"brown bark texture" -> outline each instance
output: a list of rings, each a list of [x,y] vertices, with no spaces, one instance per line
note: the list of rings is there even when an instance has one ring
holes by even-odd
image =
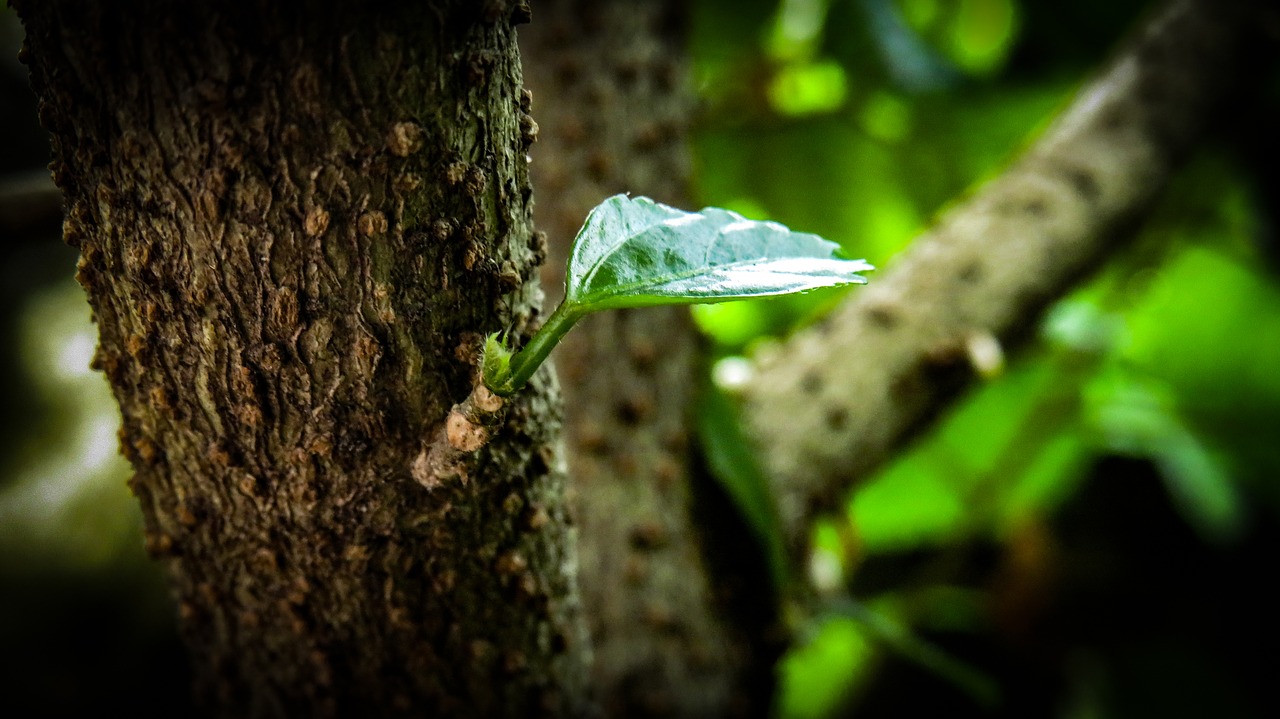
[[[743,598],[752,590],[729,572],[718,572],[709,555],[719,548],[698,511],[714,504],[694,457],[689,427],[701,369],[699,338],[684,307],[600,313],[585,319],[569,334],[555,355],[566,400],[566,427],[574,514],[580,529],[580,579],[593,645],[592,684],[607,716],[723,716],[767,711],[772,658],[759,648],[761,620],[772,609],[770,592],[755,589],[755,626],[728,594]],[[555,0],[537,4],[534,22],[520,32],[539,131],[531,168],[538,191],[535,220],[549,236],[549,261],[543,272],[549,294],[560,294],[571,242],[590,209],[612,193],[629,192],[685,208],[690,155],[687,139],[693,105],[685,48],[686,4],[675,0]]]
[[[1043,135],[999,176],[946,212],[940,220],[829,318],[757,358],[757,371],[744,396],[750,436],[762,452],[789,544],[798,557],[803,551],[811,518],[836,508],[848,489],[876,469],[935,416],[995,353],[1025,338],[1042,310],[1123,243],[1216,111],[1250,43],[1245,41],[1263,3],[1232,0],[1177,0],[1162,7],[1104,71],[1082,89],[1074,101]]]
[[[451,408],[472,392],[478,342],[485,333],[511,326],[525,333],[539,302],[525,153],[531,140],[513,26],[529,17],[524,3],[441,0],[420,3],[224,1],[176,4],[157,0],[125,3],[15,2],[28,33],[24,54],[54,146],[53,176],[66,198],[65,240],[80,249],[79,273],[101,334],[96,363],[107,375],[122,411],[121,447],[136,469],[130,484],[145,513],[148,549],[167,564],[196,671],[198,697],[217,713],[232,716],[416,716],[567,715],[582,712],[587,648],[576,595],[572,536],[564,505],[557,388],[546,371],[485,425],[445,424]],[[442,435],[462,451],[447,464],[431,461],[432,441]]]

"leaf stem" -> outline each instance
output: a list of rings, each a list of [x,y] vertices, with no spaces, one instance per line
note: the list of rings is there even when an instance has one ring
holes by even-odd
[[[571,327],[585,314],[577,303],[562,302],[535,333],[526,346],[511,357],[508,370],[503,377],[483,377],[484,383],[491,391],[501,396],[509,396],[523,387]]]

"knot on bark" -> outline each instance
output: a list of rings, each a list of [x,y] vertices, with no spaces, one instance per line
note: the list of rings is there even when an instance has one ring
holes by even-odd
[[[469,469],[475,462],[474,454],[487,445],[504,418],[505,401],[481,384],[477,384],[468,397],[452,407],[445,421],[432,436],[431,440],[415,459],[411,467],[411,473],[416,482],[429,489],[440,487],[448,480],[457,479],[465,484],[469,478]]]

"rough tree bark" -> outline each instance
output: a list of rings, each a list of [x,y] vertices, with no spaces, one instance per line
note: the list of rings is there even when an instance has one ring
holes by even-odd
[[[757,372],[744,393],[750,434],[762,451],[789,545],[797,558],[802,555],[813,515],[834,509],[848,490],[889,458],[959,392],[991,350],[1023,340],[1042,309],[1123,243],[1216,110],[1250,42],[1245,42],[1264,4],[1243,0],[1179,0],[1164,7],[1038,141],[998,177],[952,210],[835,313],[758,359]]]
[[[686,308],[667,307],[591,315],[570,333],[556,354],[564,389],[574,514],[580,529],[580,577],[594,650],[593,683],[607,716],[726,716],[767,710],[772,686],[772,655],[763,640],[774,604],[764,577],[753,581],[721,568],[709,555],[751,541],[749,537],[725,536],[725,522],[707,521],[718,501],[698,471],[688,427],[701,373],[699,340]],[[520,32],[540,130],[532,170],[539,197],[535,213],[539,228],[549,233],[550,259],[543,272],[549,293],[559,293],[571,241],[592,206],[611,194],[630,191],[681,207],[688,206],[689,151],[687,138],[693,102],[685,57],[686,4],[677,0],[559,0],[539,3],[535,22]],[[720,513],[731,515],[734,510],[720,503]]]
[[[524,154],[535,130],[521,97],[512,23],[528,16],[521,2],[327,3],[325,8],[223,0],[182,8],[156,0],[102,9],[31,0],[15,3],[28,28],[26,55],[55,146],[54,176],[67,201],[66,239],[82,251],[80,274],[102,333],[98,358],[122,407],[122,448],[134,464],[151,550],[168,563],[206,701],[232,715],[562,714],[582,711],[588,649],[574,582],[575,560],[563,502],[555,385],[546,371],[510,404],[500,425],[449,435],[445,418],[472,391],[476,342],[485,331],[536,324],[538,291],[531,279],[542,245],[531,232]],[[1044,303],[1101,256],[1148,202],[1208,109],[1225,70],[1237,2],[1180,1],[1010,172],[956,209],[835,317],[763,361],[747,397],[749,421],[766,454],[793,547],[801,543],[807,519],[886,457],[969,375],[963,360],[974,342],[1014,339]],[[656,408],[688,402],[688,359],[682,312],[618,314],[578,330],[569,379],[583,382],[573,440],[584,474],[655,480],[583,485],[612,499],[580,510],[593,533],[590,565],[605,680],[639,687],[616,695],[657,709],[723,701],[739,664],[716,662],[738,635],[715,617],[709,584],[681,585],[702,562],[690,520],[685,430]],[[588,205],[614,189],[638,189],[671,200],[677,195],[625,169],[639,155],[666,169],[674,140],[662,108],[631,130],[591,123],[628,112],[667,71],[652,50],[637,45],[635,63],[613,59],[602,43],[583,56],[638,93],[614,95],[569,73],[551,78],[598,112],[547,120],[558,142],[599,136],[605,149],[567,156],[564,178],[584,165],[593,183],[575,200],[544,167],[557,236],[572,232]],[[479,450],[441,464],[430,451],[440,436]],[[589,32],[613,26],[611,11],[585,5]],[[607,507],[638,508],[622,522]],[[625,354],[598,353],[602,341]]]
[[[122,410],[121,446],[136,470],[130,484],[145,512],[148,549],[167,564],[198,675],[198,695],[220,713],[233,716],[564,715],[582,711],[587,648],[576,595],[571,535],[563,502],[557,389],[546,371],[512,402],[483,447],[446,466],[426,455],[454,404],[471,393],[478,338],[510,324],[525,332],[539,300],[525,155],[530,139],[513,25],[529,18],[525,3],[452,0],[418,3],[143,2],[126,3],[16,2],[28,32],[24,54],[54,146],[53,174],[67,201],[66,240],[81,250],[79,273],[101,333],[98,357]],[[483,429],[446,438],[470,449]]]

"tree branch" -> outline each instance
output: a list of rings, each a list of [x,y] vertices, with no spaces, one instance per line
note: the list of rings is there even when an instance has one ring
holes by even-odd
[[[823,323],[797,334],[775,351],[760,354],[756,376],[744,395],[749,435],[761,450],[779,506],[785,537],[795,553],[803,550],[810,520],[818,513],[835,508],[852,485],[869,475],[934,417],[981,368],[984,354],[1024,338],[1044,308],[1123,243],[1216,109],[1232,69],[1241,62],[1243,32],[1262,3],[1180,0],[1163,7],[1100,76],[1090,82],[1044,135],[1001,175],[945,214],[938,223]]]

